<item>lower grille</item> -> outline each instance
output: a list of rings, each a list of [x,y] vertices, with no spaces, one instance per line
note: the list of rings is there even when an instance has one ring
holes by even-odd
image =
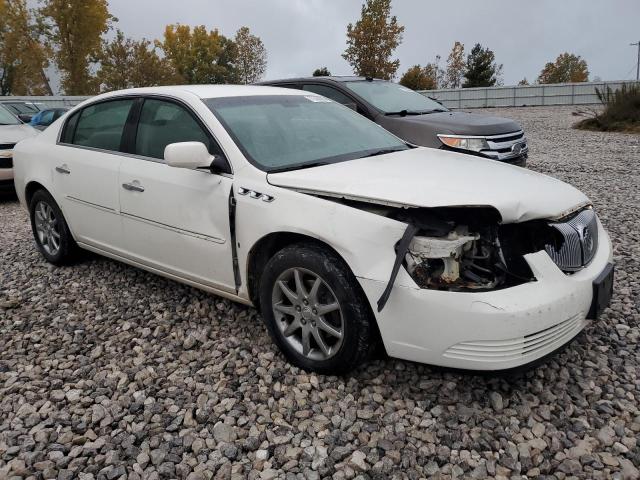
[[[560,269],[566,272],[573,272],[581,269],[589,263],[593,258],[597,250],[598,244],[598,232],[597,217],[595,213],[592,209],[585,209],[566,221],[549,223],[549,226],[555,229],[560,234],[562,241],[557,244],[549,244],[545,245],[545,250]]]
[[[0,150],[10,150],[14,148],[16,144],[15,143],[11,143],[9,144],[0,144]]]
[[[581,330],[585,323],[579,314],[556,325],[529,335],[507,340],[461,342],[447,349],[444,354],[445,357],[463,360],[470,360],[478,362],[501,362],[519,359],[524,356],[530,356],[543,355],[547,352],[551,352],[571,339]]]

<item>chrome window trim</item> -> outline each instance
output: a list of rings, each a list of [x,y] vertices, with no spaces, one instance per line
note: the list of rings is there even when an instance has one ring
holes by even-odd
[[[125,100],[131,98],[136,99],[140,98],[144,99],[148,98],[160,100],[164,99],[168,99],[178,103],[185,108],[197,118],[207,132],[216,143],[224,155],[227,162],[232,170],[231,174],[218,174],[233,179],[234,168],[225,149],[211,130],[208,124],[199,113],[194,110],[190,105],[180,98],[167,94],[152,94],[154,93],[142,94],[137,92],[125,93],[102,99],[83,105],[81,108],[70,111],[62,126],[57,133],[56,145],[87,150],[97,152],[123,156],[156,163],[166,164],[164,159],[159,159],[126,152],[117,151],[66,143],[61,141],[61,136],[69,121],[76,112],[80,112],[86,108],[96,104],[116,100]]]

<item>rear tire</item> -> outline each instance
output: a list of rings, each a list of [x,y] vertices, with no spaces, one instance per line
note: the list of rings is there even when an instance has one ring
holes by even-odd
[[[272,339],[291,363],[306,370],[326,374],[342,374],[360,365],[372,350],[377,338],[370,307],[355,277],[343,260],[330,250],[313,244],[296,244],[280,250],[267,263],[260,280],[260,302],[262,314]]]
[[[79,249],[72,236],[62,212],[52,196],[45,190],[41,189],[35,192],[32,197],[29,206],[32,230],[38,249],[47,261],[55,265],[65,265],[71,263],[76,257]]]

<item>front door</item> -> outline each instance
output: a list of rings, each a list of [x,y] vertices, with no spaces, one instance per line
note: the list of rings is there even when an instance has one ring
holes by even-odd
[[[206,171],[170,167],[164,163],[164,149],[168,144],[187,141],[200,141],[207,145],[211,153],[218,153],[216,143],[203,126],[185,106],[167,100],[146,99],[141,109],[135,142],[134,155],[123,158],[118,179],[120,204],[127,255],[144,264],[195,282],[235,293],[229,214],[229,197],[232,186],[231,178]]]

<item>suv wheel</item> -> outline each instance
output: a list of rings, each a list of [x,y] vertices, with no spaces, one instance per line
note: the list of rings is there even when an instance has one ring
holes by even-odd
[[[38,190],[33,196],[30,202],[30,212],[31,224],[35,240],[39,250],[48,262],[57,265],[67,264],[73,259],[78,247],[73,239],[63,215],[59,207],[51,195],[46,190]]]
[[[260,302],[262,313],[272,338],[290,362],[304,369],[328,374],[343,373],[359,365],[367,356],[374,342],[370,308],[354,276],[342,260],[330,250],[309,244],[299,244],[280,250],[267,264],[260,281]]]

